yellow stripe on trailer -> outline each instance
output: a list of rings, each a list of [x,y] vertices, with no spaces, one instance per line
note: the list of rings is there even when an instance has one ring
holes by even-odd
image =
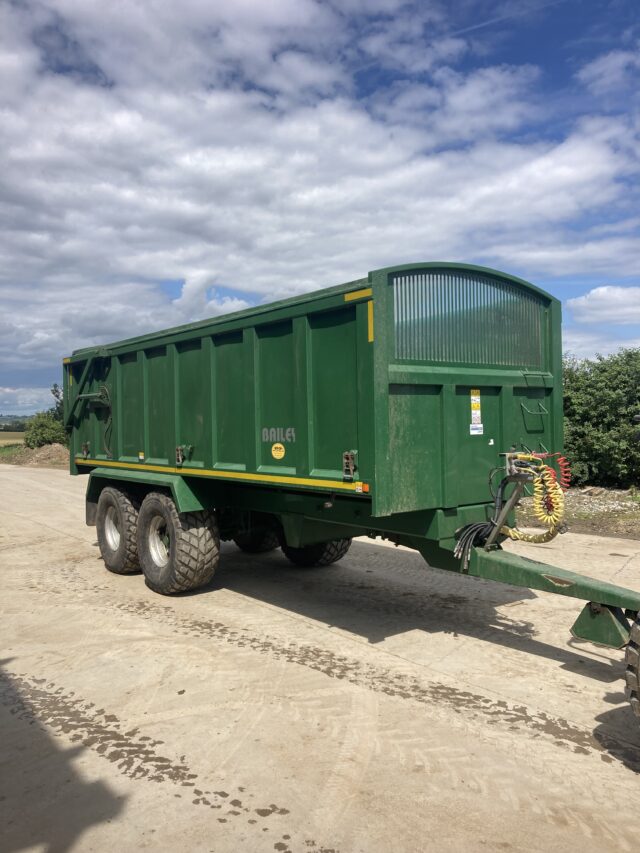
[[[373,293],[372,288],[366,288],[344,294],[344,301],[347,302],[372,297]]]
[[[262,483],[262,482],[286,485],[319,487],[358,493],[369,493],[369,485],[361,482],[345,482],[333,480],[272,475],[256,473],[225,471],[216,471],[208,469],[178,467],[150,464],[142,464],[78,457],[74,457],[75,465],[81,465],[106,467],[204,477],[220,479],[230,479]]]

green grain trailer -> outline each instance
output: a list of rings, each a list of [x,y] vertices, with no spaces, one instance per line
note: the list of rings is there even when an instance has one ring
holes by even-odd
[[[556,299],[529,283],[489,268],[449,263],[424,263],[376,270],[360,280],[280,302],[108,345],[79,350],[64,361],[65,419],[70,432],[71,474],[89,474],[85,520],[96,528],[106,568],[121,574],[142,570],[149,587],[166,595],[206,584],[215,572],[221,539],[233,539],[241,549],[256,553],[280,546],[294,566],[327,565],[343,557],[355,535],[380,536],[418,550],[431,566],[586,600],[572,631],[575,636],[627,650],[627,692],[635,712],[640,716],[639,625],[640,594],[505,552],[499,545],[511,533],[512,510],[527,481],[554,490],[553,478],[539,476],[537,456],[562,448],[561,309]],[[542,513],[548,512],[550,536],[562,529],[555,511],[561,502],[558,489],[541,496]]]

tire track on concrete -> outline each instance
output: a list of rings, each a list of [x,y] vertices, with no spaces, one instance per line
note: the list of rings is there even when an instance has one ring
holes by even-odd
[[[185,786],[193,787],[196,777],[183,761],[174,761],[159,753],[156,748],[164,742],[139,734],[138,727],[125,732],[116,715],[106,713],[104,709],[97,709],[93,703],[74,698],[73,694],[65,694],[61,688],[43,678],[26,677],[13,673],[0,673],[0,702],[8,708],[11,715],[30,724],[37,722],[63,734],[69,735],[72,742],[80,742],[116,765],[122,774],[133,779],[143,778],[153,782],[171,782]]]
[[[113,597],[113,590],[103,585],[96,585],[64,563],[59,572],[65,578],[64,591],[73,588],[92,598],[104,590],[108,596],[99,595],[99,602],[126,614],[161,623],[184,635],[221,641],[236,648],[243,648],[319,672],[329,677],[396,698],[443,707],[458,715],[473,716],[492,726],[509,728],[534,737],[543,736],[559,747],[571,749],[574,753],[599,755],[604,762],[618,760],[633,772],[640,773],[640,747],[616,734],[599,730],[597,739],[592,732],[565,719],[542,712],[536,712],[521,704],[511,703],[435,681],[425,682],[414,676],[371,664],[315,646],[283,641],[265,634],[257,635],[246,630],[234,629],[220,622],[182,615],[172,608],[142,600],[124,601]],[[62,589],[36,583],[30,585],[33,591],[49,594]]]
[[[76,698],[72,692],[67,693],[60,687],[44,678],[29,677],[4,670],[0,672],[0,703],[6,707],[11,715],[29,725],[36,724],[65,735],[75,744],[81,744],[115,766],[120,774],[134,780],[144,780],[155,783],[168,783],[189,789],[184,795],[191,797],[192,804],[219,811],[218,822],[222,824],[241,818],[264,833],[271,827],[257,827],[273,815],[284,817],[290,814],[290,810],[273,803],[256,806],[247,802],[254,797],[239,786],[234,794],[224,790],[209,790],[187,764],[184,754],[177,760],[164,756],[157,748],[163,745],[163,741],[141,734],[138,727],[127,730],[117,716],[90,702]],[[291,847],[283,840],[293,837],[288,833],[279,836],[273,847],[283,853],[292,853]],[[315,841],[307,839],[302,842],[302,849],[338,853],[335,849],[318,847]]]
[[[597,754],[605,761],[619,760],[635,772],[640,772],[640,747],[615,736],[601,732],[598,739],[589,731],[565,719],[542,712],[534,712],[524,705],[514,704],[434,681],[425,682],[413,676],[363,662],[319,647],[294,643],[284,643],[268,635],[256,636],[245,631],[231,628],[222,623],[177,614],[172,609],[144,601],[130,602],[119,601],[113,604],[119,611],[153,621],[158,619],[178,632],[199,638],[206,637],[240,648],[244,648],[313,670],[327,676],[394,697],[423,704],[443,706],[455,713],[481,717],[490,725],[505,725],[535,736],[543,735],[559,746],[580,754]]]

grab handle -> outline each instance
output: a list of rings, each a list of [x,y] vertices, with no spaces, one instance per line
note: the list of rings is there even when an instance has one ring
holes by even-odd
[[[540,401],[539,406],[540,410],[536,412],[532,411],[527,408],[525,404],[521,402],[521,406],[523,411],[531,415],[548,415],[549,413]]]

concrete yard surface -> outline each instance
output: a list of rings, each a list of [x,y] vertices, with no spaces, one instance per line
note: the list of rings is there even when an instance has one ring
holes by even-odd
[[[1,671],[0,678],[0,851],[180,851],[314,853],[406,853],[410,851],[636,851],[640,834],[640,729],[623,695],[623,654],[572,640],[568,630],[583,605],[578,601],[430,570],[418,554],[365,540],[356,541],[343,561],[327,569],[294,570],[279,551],[255,557],[225,543],[214,583],[199,592],[168,599],[148,591],[140,575],[118,577],[106,571],[99,557],[95,529],[84,526],[84,477],[71,478],[65,471],[0,466]],[[640,541],[568,534],[545,546],[509,546],[537,559],[640,589]]]

